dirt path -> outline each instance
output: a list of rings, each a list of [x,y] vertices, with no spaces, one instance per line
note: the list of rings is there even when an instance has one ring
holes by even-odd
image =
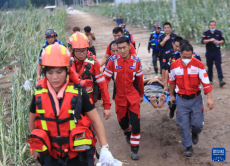
[[[194,156],[190,158],[187,158],[182,155],[184,150],[180,142],[180,134],[179,129],[175,124],[175,118],[171,119],[168,116],[168,108],[166,105],[161,109],[155,109],[150,105],[144,102],[141,106],[141,128],[140,159],[139,161],[132,161],[130,158],[130,150],[129,146],[126,142],[123,133],[118,124],[114,108],[114,102],[112,100],[112,116],[108,121],[103,120],[105,127],[109,145],[114,157],[127,163],[131,166],[203,166],[226,165],[230,165],[228,162],[220,163],[212,162],[212,148],[217,147],[222,147],[226,148],[227,153],[226,157],[227,161],[230,160],[230,114],[229,110],[230,106],[230,91],[229,87],[230,77],[230,56],[225,53],[223,57],[223,63],[222,65],[226,83],[228,84],[223,88],[219,88],[215,67],[214,68],[214,84],[213,97],[215,104],[214,110],[208,111],[206,104],[206,97],[204,97],[205,107],[205,124],[203,132],[199,136],[199,143],[194,146]],[[73,11],[68,14],[66,25],[67,30],[71,35],[73,26],[79,26],[82,33],[84,26],[90,25],[97,39],[94,43],[97,53],[97,57],[99,62],[104,55],[107,45],[113,40],[112,31],[116,23],[109,19],[91,14],[78,11]],[[137,44],[141,43],[138,55],[142,59],[142,63],[145,69],[144,71],[144,75],[149,75],[153,74],[153,69],[147,70],[147,67],[150,62],[151,65],[151,54],[147,54],[147,46],[150,30],[131,26],[127,26],[127,29],[133,34]],[[205,47],[197,45],[194,47],[196,52],[200,54],[204,63],[205,63]],[[96,105],[101,116],[103,111],[99,101]],[[112,94],[112,85],[109,86],[110,94]]]

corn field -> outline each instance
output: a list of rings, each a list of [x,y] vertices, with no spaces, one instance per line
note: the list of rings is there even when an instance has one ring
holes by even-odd
[[[29,153],[29,149],[25,139],[28,139],[29,131],[28,125],[29,119],[29,108],[34,90],[32,87],[28,92],[22,87],[26,80],[30,79],[33,87],[35,86],[36,80],[36,72],[38,61],[38,56],[41,48],[45,41],[44,34],[47,29],[55,29],[58,33],[58,39],[64,42],[67,35],[65,31],[65,23],[66,13],[65,9],[58,9],[54,12],[50,12],[39,9],[31,9],[29,10],[20,10],[0,13],[0,68],[1,68],[7,65],[13,60],[17,61],[19,67],[15,67],[15,72],[12,78],[12,88],[8,90],[11,91],[10,103],[6,103],[6,99],[2,99],[3,103],[0,108],[0,166],[16,165],[18,166],[27,165],[31,165],[31,157]],[[7,113],[8,110],[10,112],[10,120],[6,119]],[[6,109],[10,107],[10,110]]]
[[[118,17],[121,12],[125,21],[129,24],[134,25],[138,25],[143,27],[152,29],[155,22],[162,24],[167,21],[171,22],[173,27],[173,31],[177,34],[188,39],[190,39],[196,42],[200,42],[204,30],[208,29],[208,25],[209,21],[213,19],[217,22],[217,29],[221,30],[226,40],[225,47],[230,48],[230,10],[230,0],[176,0],[176,13],[174,14],[172,10],[172,1],[161,0],[153,1],[135,3],[127,4],[121,4],[117,6],[109,4],[105,4],[97,7],[81,8],[80,9],[90,12],[95,13],[99,15],[111,17]]]

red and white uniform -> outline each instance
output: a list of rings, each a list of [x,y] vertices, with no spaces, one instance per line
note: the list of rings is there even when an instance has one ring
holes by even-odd
[[[144,89],[143,76],[142,68],[140,58],[133,55],[131,55],[129,59],[125,60],[119,55],[112,56],[109,61],[105,68],[104,74],[107,84],[109,83],[111,78],[114,77],[114,88],[116,88],[115,103],[115,108],[118,120],[121,127],[126,133],[131,131],[128,131],[129,125],[129,120],[126,119],[130,117],[131,125],[132,125],[131,136],[130,142],[131,146],[139,146],[140,136],[140,97],[143,97],[144,93]],[[136,83],[137,87],[134,87],[134,82]]]
[[[182,62],[180,57],[179,59],[172,63],[171,66],[171,71],[169,75],[169,80],[167,81],[171,84],[176,84],[176,90],[175,88],[176,93],[184,95],[190,95],[194,94],[201,89],[202,86],[205,94],[211,91],[212,89],[212,87],[209,80],[208,75],[202,62],[198,60],[195,58],[193,58],[187,66],[183,66]]]

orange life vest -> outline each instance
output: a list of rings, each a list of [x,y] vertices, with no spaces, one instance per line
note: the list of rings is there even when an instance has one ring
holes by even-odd
[[[82,86],[73,83],[69,83],[65,91],[63,100],[59,115],[57,117],[55,105],[53,99],[48,91],[47,84],[47,80],[45,76],[44,79],[39,81],[37,84],[35,92],[36,115],[35,120],[35,128],[32,132],[29,140],[27,140],[30,144],[30,148],[40,152],[48,151],[51,156],[55,158],[67,156],[71,159],[77,156],[79,152],[85,151],[89,148],[94,147],[96,143],[97,139],[92,126],[90,119],[85,115],[81,115],[82,99],[81,100],[82,92]]]

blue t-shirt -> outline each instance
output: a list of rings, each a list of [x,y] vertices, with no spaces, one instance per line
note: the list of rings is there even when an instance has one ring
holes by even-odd
[[[117,18],[117,22],[118,26],[121,24],[123,24],[123,18],[119,19],[121,18]]]

